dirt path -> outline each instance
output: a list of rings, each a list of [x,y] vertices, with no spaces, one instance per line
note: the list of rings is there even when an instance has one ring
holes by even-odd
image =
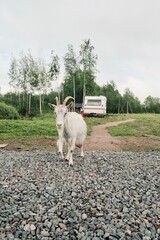
[[[93,150],[97,151],[95,150],[115,151],[120,151],[122,150],[120,142],[121,142],[119,138],[113,137],[108,133],[107,128],[112,126],[116,126],[120,124],[124,124],[129,122],[133,122],[135,120],[133,119],[129,119],[127,120],[115,122],[110,122],[102,125],[94,126],[92,131],[91,136],[88,137],[85,144],[85,149],[88,151]]]

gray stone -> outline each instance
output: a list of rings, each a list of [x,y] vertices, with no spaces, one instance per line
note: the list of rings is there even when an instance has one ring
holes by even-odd
[[[82,218],[83,220],[87,219],[87,214],[83,213],[85,214],[82,214]]]
[[[97,151],[85,153],[85,161],[81,161],[77,153],[73,153],[75,159],[73,168],[69,168],[65,161],[58,161],[57,153],[37,150],[31,151],[8,151],[2,150],[0,153],[0,174],[1,178],[0,199],[0,224],[1,238],[20,239],[44,239],[42,240],[61,239],[79,239],[83,240],[102,239],[108,238],[113,239],[131,238],[141,240],[158,239],[159,231],[159,221],[157,221],[160,216],[159,210],[160,202],[158,197],[159,191],[159,171],[157,167],[160,163],[160,152],[155,152],[111,152]]]
[[[30,224],[26,224],[24,227],[25,232],[26,231],[29,231],[29,233],[31,229],[30,228]]]
[[[41,235],[46,237],[49,236],[49,232],[46,230],[42,230],[41,233]]]

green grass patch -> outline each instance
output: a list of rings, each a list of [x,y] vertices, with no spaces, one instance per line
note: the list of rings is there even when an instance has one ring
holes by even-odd
[[[135,121],[130,123],[121,124],[115,127],[111,127],[108,129],[110,134],[113,136],[133,136],[137,137],[148,136],[160,136],[160,114],[131,114],[133,115],[128,115],[135,119]]]
[[[0,120],[0,141],[12,139],[33,139],[40,138],[53,137],[53,138],[57,136],[57,132],[54,113],[41,116],[32,118],[33,119],[26,118],[19,120]],[[160,136],[160,115],[150,114],[127,114],[125,115],[117,115],[109,116],[105,118],[85,118],[86,124],[87,122],[88,135],[90,135],[92,131],[94,125],[104,124],[108,122],[119,121],[131,118],[137,119],[135,122],[122,124],[116,127],[109,127],[109,131],[112,136],[140,136],[151,135]]]
[[[31,118],[25,118],[18,120],[0,120],[0,139],[1,141],[9,139],[29,139],[50,137],[54,137],[58,135],[57,132],[54,114],[48,114],[40,116]],[[95,117],[89,118],[85,118],[86,124],[87,122],[88,135],[90,135],[92,131],[92,128],[94,125],[103,124],[110,121],[115,121],[120,120],[126,118],[125,116],[114,116],[116,117],[98,118],[93,118]]]
[[[57,132],[55,124],[55,120],[53,116],[52,117],[44,119],[46,120],[39,118],[35,118],[31,120],[30,119],[16,120],[0,120],[0,140],[15,139],[20,139],[33,138],[42,137],[40,138],[47,137],[53,137],[57,135]]]
[[[109,122],[112,122],[124,120],[129,118],[127,114],[126,116],[125,114],[123,115],[116,115],[108,116],[104,118],[92,117],[86,117],[85,120],[87,125],[88,135],[91,135],[92,130],[93,126],[99,125],[101,124],[105,124]]]

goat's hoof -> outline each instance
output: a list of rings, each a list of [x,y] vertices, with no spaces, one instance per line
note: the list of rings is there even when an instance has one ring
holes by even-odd
[[[60,152],[58,152],[58,155],[61,160],[63,160],[64,159],[64,155]]]
[[[58,153],[59,157],[61,157],[61,153],[59,151]]]

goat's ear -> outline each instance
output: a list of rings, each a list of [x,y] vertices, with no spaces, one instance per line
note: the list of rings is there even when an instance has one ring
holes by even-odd
[[[68,109],[71,109],[73,106],[73,102],[70,102],[67,106]]]
[[[56,105],[49,103],[47,104],[53,109],[55,109]]]

